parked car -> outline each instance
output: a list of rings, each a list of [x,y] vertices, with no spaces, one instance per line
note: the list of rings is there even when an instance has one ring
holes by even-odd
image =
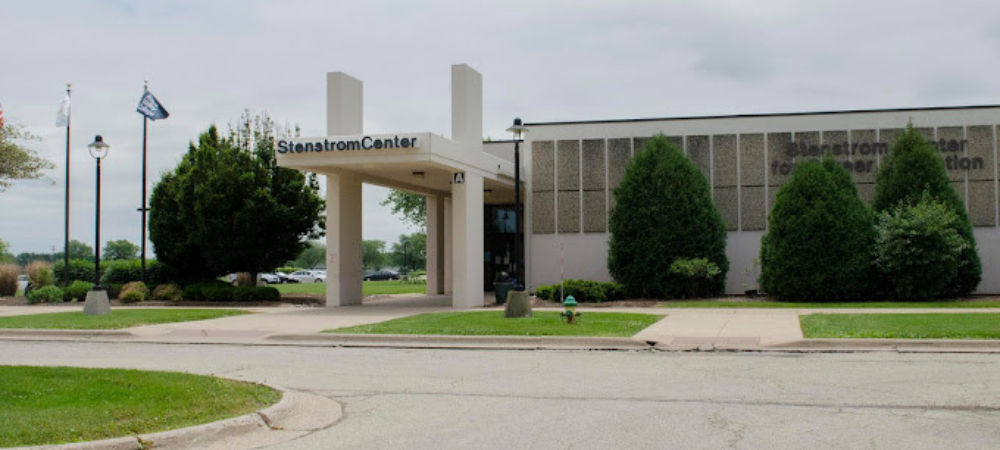
[[[262,273],[259,275],[259,279],[266,284],[282,284],[282,279],[278,275],[271,273]]]
[[[281,281],[281,283],[298,283],[298,280],[297,280],[293,278],[289,274],[282,272],[275,272],[275,274]]]
[[[380,270],[372,273],[368,274],[363,277],[364,281],[396,280],[400,280],[400,273],[388,270]]]
[[[21,275],[19,276],[18,277],[18,290],[24,292],[26,289],[28,285],[29,281],[29,279],[27,275]]]
[[[291,274],[291,277],[296,280],[300,283],[325,283],[326,279],[326,274],[318,271],[305,270],[301,271],[298,271]]]

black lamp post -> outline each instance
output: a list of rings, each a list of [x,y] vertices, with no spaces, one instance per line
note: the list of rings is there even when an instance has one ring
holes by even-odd
[[[101,161],[108,155],[109,145],[104,142],[102,136],[97,135],[94,142],[88,146],[91,156],[96,160],[96,196],[95,219],[95,262],[94,285],[92,291],[88,294],[86,303],[84,309],[84,314],[95,315],[99,315],[110,314],[110,305],[107,294],[100,286],[100,213],[101,191]]]
[[[100,215],[101,193],[101,161],[108,155],[109,145],[104,142],[101,135],[97,135],[94,142],[88,146],[91,156],[96,160],[96,198],[95,221],[95,263],[94,290],[102,290],[100,286]]]
[[[521,206],[520,181],[520,163],[519,144],[522,139],[522,134],[529,130],[523,125],[521,118],[515,118],[512,126],[506,130],[513,133],[515,146],[514,158],[515,172],[515,233],[513,258],[515,282],[513,289],[517,291],[524,291],[524,282],[523,265],[521,262],[521,254],[524,253],[520,251],[522,215]]]

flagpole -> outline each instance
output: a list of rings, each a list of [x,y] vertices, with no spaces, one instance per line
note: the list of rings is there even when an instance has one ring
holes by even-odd
[[[64,285],[69,286],[69,274],[70,270],[69,261],[70,219],[70,147],[71,125],[71,106],[67,113],[66,136],[66,151],[65,180],[66,184],[65,189],[65,218],[64,249],[64,257],[63,280]],[[67,84],[67,89],[66,94],[68,99],[71,95],[71,84]]]
[[[148,117],[143,113],[143,131],[142,164],[142,205],[140,209],[142,215],[141,228],[142,226],[141,237],[141,280],[146,283],[146,251],[147,213],[148,211],[147,204],[147,129]],[[148,81],[144,81],[144,93],[148,91]]]

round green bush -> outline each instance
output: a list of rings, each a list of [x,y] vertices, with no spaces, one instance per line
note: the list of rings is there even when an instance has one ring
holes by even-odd
[[[962,254],[968,244],[957,231],[960,227],[960,219],[948,205],[925,194],[924,198],[916,204],[901,204],[879,215],[877,224],[876,263],[898,298],[904,300],[926,300],[939,296],[957,275]]]
[[[28,303],[32,303],[32,304],[45,302],[46,303],[58,303],[63,301],[64,296],[64,292],[56,286],[46,286],[37,289],[33,289],[27,296]]]
[[[714,204],[708,180],[681,151],[662,134],[653,137],[629,164],[619,186],[614,189],[615,205],[610,214],[608,268],[613,278],[626,287],[631,295],[650,298],[675,298],[686,294],[688,286],[687,280],[669,271],[670,266],[676,259],[691,258],[706,258],[720,269],[719,274],[706,284],[705,294],[716,295],[723,293],[729,264],[726,254],[726,227]]]
[[[956,214],[957,220],[954,224],[956,231],[967,243],[960,256],[957,274],[944,289],[942,294],[949,296],[967,295],[977,288],[982,278],[982,266],[978,253],[972,225],[963,201],[951,186],[942,160],[935,146],[929,142],[910,124],[898,137],[889,154],[882,162],[876,175],[876,188],[873,206],[876,212],[888,212],[900,204],[913,205],[920,202],[926,192],[937,201],[945,204]]]
[[[150,296],[150,292],[145,283],[139,281],[136,281],[125,284],[122,288],[117,298],[124,303],[130,303],[143,302]]]
[[[780,300],[815,301],[860,300],[870,291],[873,268],[871,250],[874,239],[873,219],[869,210],[860,200],[849,173],[830,157],[822,162],[806,161],[798,163],[787,183],[779,190],[769,217],[769,226],[761,245],[761,284],[764,291]]]
[[[627,291],[623,285],[613,282],[601,282],[579,279],[569,279],[560,284],[540,286],[535,290],[535,296],[548,301],[559,301],[561,292],[566,296],[572,295],[579,303],[599,303],[609,301],[622,300],[627,298]]]
[[[163,300],[176,302],[182,300],[183,296],[183,293],[179,286],[175,284],[161,284],[154,289],[152,295],[153,299],[158,300]]]
[[[87,292],[94,288],[94,284],[90,282],[77,280],[71,283],[72,284],[64,289],[64,302],[81,301],[86,300]]]

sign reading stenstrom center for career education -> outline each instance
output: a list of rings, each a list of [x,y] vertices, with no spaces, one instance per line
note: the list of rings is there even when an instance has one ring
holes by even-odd
[[[278,141],[278,153],[284,154],[289,153],[346,152],[397,149],[413,149],[421,147],[417,137],[413,136],[403,137],[396,135],[394,136],[365,136],[355,139],[332,140],[328,139],[317,141],[282,140]]]

